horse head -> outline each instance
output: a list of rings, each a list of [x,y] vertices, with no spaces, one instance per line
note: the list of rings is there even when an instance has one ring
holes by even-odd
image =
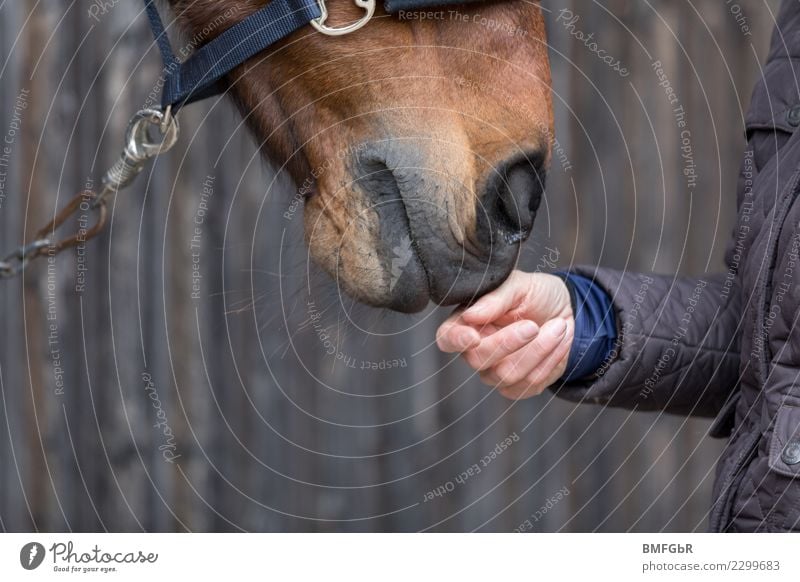
[[[519,0],[388,14],[379,8],[367,26],[342,37],[325,36],[308,25],[238,68],[227,79],[231,93],[266,156],[289,171],[304,197],[304,230],[312,257],[354,297],[368,304],[406,312],[422,310],[430,299],[442,305],[468,302],[499,285],[514,268],[521,245],[530,234],[542,193],[553,133],[549,67],[543,17],[538,2]],[[188,35],[209,39],[266,4],[261,0],[172,0],[172,6]],[[357,21],[364,13],[350,0],[328,0],[328,25],[337,26]]]

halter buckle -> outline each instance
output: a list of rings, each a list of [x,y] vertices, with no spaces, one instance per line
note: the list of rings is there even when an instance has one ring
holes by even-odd
[[[311,21],[311,25],[318,31],[326,35],[333,36],[340,36],[348,34],[361,28],[371,19],[374,14],[376,6],[376,0],[354,0],[355,4],[366,11],[360,20],[349,25],[337,28],[326,26],[325,22],[328,16],[325,0],[317,0],[321,13],[320,17]]]

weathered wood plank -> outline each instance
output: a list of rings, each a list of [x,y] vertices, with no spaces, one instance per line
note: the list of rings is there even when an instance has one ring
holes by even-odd
[[[417,318],[382,314],[341,301],[333,284],[314,274],[309,286],[301,214],[284,217],[295,188],[261,159],[230,105],[206,103],[184,110],[182,142],[115,201],[111,229],[82,256],[63,254],[50,274],[45,263],[0,290],[0,425],[0,527],[4,530],[109,530],[416,531],[510,530],[533,516],[534,531],[703,529],[714,463],[722,444],[704,438],[707,422],[568,404],[549,396],[513,404],[490,394],[463,365],[436,350],[431,339],[446,310],[429,310]],[[733,198],[741,144],[741,113],[759,68],[749,42],[763,55],[776,2],[742,4],[741,16],[720,1],[672,2],[547,2],[559,150],[553,158],[546,204],[520,266],[534,270],[554,256],[560,266],[598,262],[619,268],[698,274],[719,269],[733,214]],[[117,3],[95,22],[81,4],[26,1],[0,7],[0,49],[5,65],[0,86],[0,132],[7,132],[20,91],[31,92],[4,186],[0,217],[2,250],[14,245],[116,157],[129,115],[149,99],[160,67],[137,3]],[[676,115],[652,64],[658,60],[685,109],[697,173],[696,187],[688,188]],[[581,17],[575,27],[590,34],[631,72],[620,76],[572,36],[558,16],[564,7]],[[63,395],[57,391],[50,321],[63,368]],[[482,461],[507,437],[514,443],[485,466]],[[48,320],[49,284],[57,313]],[[441,487],[449,491],[426,502],[426,493]],[[476,464],[482,471],[455,480]],[[80,266],[85,288],[75,289]]]

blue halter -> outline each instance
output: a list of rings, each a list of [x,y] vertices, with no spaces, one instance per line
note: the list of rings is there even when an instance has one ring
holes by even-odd
[[[334,36],[349,33],[365,25],[374,12],[376,0],[355,0],[356,5],[366,10],[365,16],[357,22],[343,28],[331,28],[324,25],[327,14],[324,0],[273,0],[266,6],[226,30],[196,51],[186,60],[182,62],[176,57],[168,38],[154,0],[144,0],[146,10],[152,31],[161,53],[166,77],[162,94],[162,108],[166,111],[170,106],[173,113],[182,106],[222,93],[226,88],[219,81],[233,69],[280,40],[306,25],[311,24],[322,33]],[[385,0],[385,10],[391,14],[401,10],[417,10],[450,3],[454,0]],[[476,0],[461,0],[457,3],[480,1]]]
[[[172,107],[173,112],[184,105],[219,94],[225,89],[218,83],[222,77],[236,67],[276,42],[321,16],[321,10],[316,0],[274,0],[266,6],[223,32],[214,39],[197,50],[184,62],[179,61],[172,48],[154,0],[144,0],[152,31],[160,50],[166,76],[162,94],[162,108]]]

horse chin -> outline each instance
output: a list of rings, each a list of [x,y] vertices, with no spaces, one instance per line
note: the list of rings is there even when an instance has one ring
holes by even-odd
[[[388,300],[381,301],[373,305],[407,313],[414,313],[423,310],[429,302],[444,306],[470,304],[500,286],[510,274],[516,261],[520,245],[505,249],[504,256],[493,257],[488,263],[477,257],[462,257],[458,260],[453,260],[444,252],[436,252],[437,244],[421,246],[420,253],[415,252],[413,257],[400,272],[393,272]]]

